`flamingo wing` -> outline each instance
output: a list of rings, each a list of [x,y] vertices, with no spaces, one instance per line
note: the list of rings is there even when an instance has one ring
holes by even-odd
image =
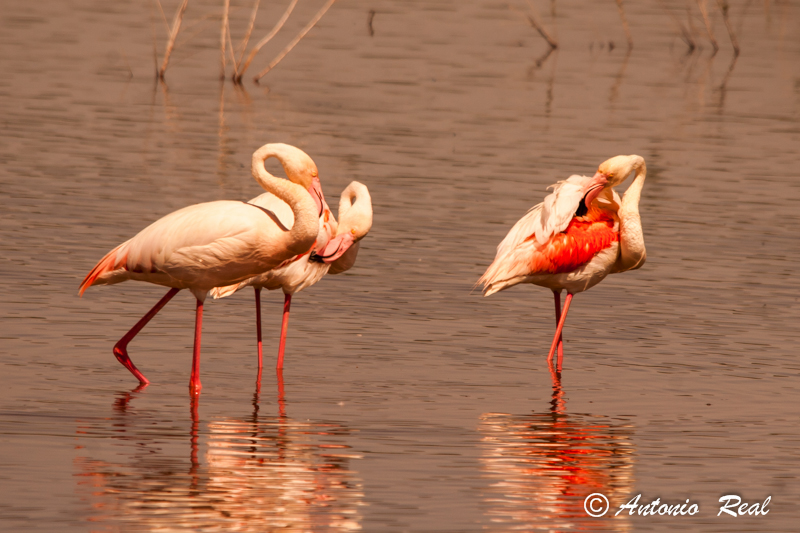
[[[523,281],[528,277],[540,274],[555,274],[572,271],[591,260],[596,254],[618,240],[618,223],[616,219],[596,207],[587,210],[585,217],[575,217],[581,204],[589,178],[575,175],[552,186],[553,191],[542,203],[535,206],[521,219],[514,226],[499,246],[495,259],[477,283],[484,285],[484,294],[488,295]],[[613,212],[617,206],[615,193],[603,191],[597,200],[602,204],[608,204]]]
[[[81,293],[92,284],[110,284],[130,279],[140,279],[174,287],[188,287],[226,285],[243,280],[258,272],[273,268],[288,258],[285,248],[280,241],[287,230],[263,214],[258,215],[257,207],[240,202],[230,201],[218,201],[193,205],[171,213],[151,224],[134,237],[108,253],[87,276],[81,285]]]
[[[584,187],[589,178],[574,175],[547,188],[554,190],[541,203],[534,206],[515,224],[498,246],[496,259],[508,253],[534,235],[539,244],[545,244],[551,236],[564,230],[572,219],[579,206],[584,193]]]

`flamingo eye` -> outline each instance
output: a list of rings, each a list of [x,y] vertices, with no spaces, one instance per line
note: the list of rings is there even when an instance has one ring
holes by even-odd
[[[356,233],[355,229],[352,229],[350,230],[352,235],[355,235]]]

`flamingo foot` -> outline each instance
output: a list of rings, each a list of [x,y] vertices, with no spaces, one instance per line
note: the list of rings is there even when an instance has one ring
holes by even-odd
[[[127,353],[127,343],[123,344],[121,339],[114,347],[113,352],[117,360],[131,372],[139,381],[141,385],[148,385],[150,382],[136,367],[131,360]]]
[[[113,352],[117,360],[124,366],[144,385],[151,383],[135,366],[128,355],[127,351],[127,347],[130,342],[144,327],[177,293],[181,289],[172,288],[119,340],[114,347]]]

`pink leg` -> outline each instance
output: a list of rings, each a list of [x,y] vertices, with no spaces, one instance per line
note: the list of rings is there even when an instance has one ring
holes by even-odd
[[[197,299],[196,310],[196,319],[192,368],[189,389],[190,387],[190,394],[194,396],[198,396],[202,388],[199,375],[200,365],[201,334],[202,330],[203,304],[204,303]]]
[[[276,370],[277,377],[278,389],[278,394],[279,414],[281,418],[286,417],[285,410],[285,400],[284,381],[281,367]]]
[[[130,359],[127,353],[127,345],[144,327],[177,293],[181,289],[171,288],[147,314],[146,314],[118,341],[114,347],[113,352],[118,361],[122,364],[143,384],[148,384],[149,380],[137,369]]]
[[[558,327],[558,324],[560,320],[561,312],[561,304],[560,291],[554,291],[553,290],[555,305],[556,326]],[[560,335],[558,341],[558,351],[557,366],[559,373],[561,370],[561,366],[563,359],[563,336]]]
[[[552,365],[552,359],[561,338],[562,331],[573,295],[568,292],[564,304],[564,308],[560,318],[554,338],[548,355],[547,361],[549,366]]]
[[[288,323],[291,300],[291,294],[286,294],[285,298],[280,340],[277,367],[278,370],[283,368],[284,353]]]
[[[259,377],[262,369],[262,341],[261,318],[261,308],[260,301],[261,287],[255,287],[256,316],[257,328],[258,365],[259,373]]]

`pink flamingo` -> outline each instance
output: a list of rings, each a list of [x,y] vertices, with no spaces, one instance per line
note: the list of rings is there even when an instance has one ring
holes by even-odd
[[[592,178],[575,175],[552,186],[554,191],[516,223],[498,247],[495,259],[480,279],[485,297],[520,283],[531,283],[552,289],[554,296],[557,329],[548,355],[548,366],[552,361],[554,353],[558,348],[557,368],[560,372],[563,356],[562,331],[573,295],[591,288],[610,274],[640,268],[647,259],[638,205],[646,174],[646,166],[643,158],[636,155],[614,157],[602,163]],[[620,202],[620,196],[611,188],[624,182],[635,171],[635,179]],[[568,292],[561,312],[561,290]]]
[[[330,229],[334,237],[324,244],[319,239],[314,250],[285,265],[236,284],[213,289],[210,294],[215,298],[225,297],[248,286],[255,287],[259,369],[259,376],[262,366],[262,354],[260,293],[263,287],[269,290],[282,289],[285,295],[277,368],[282,369],[292,295],[316,283],[327,273],[338,274],[348,270],[354,265],[361,240],[369,233],[372,223],[372,205],[368,187],[353,180],[341,194],[339,206],[339,222],[326,215],[320,219],[321,233]],[[290,227],[293,221],[291,209],[285,203],[270,193],[264,193],[250,202],[273,212],[284,225]]]
[[[198,204],[181,209],[163,217],[105,255],[80,284],[80,295],[91,285],[114,284],[131,279],[171,287],[167,293],[114,347],[114,356],[143,384],[150,383],[133,363],[127,353],[127,345],[152,318],[182,289],[189,289],[197,299],[193,359],[189,392],[196,396],[201,390],[199,371],[203,302],[211,288],[236,283],[276,267],[293,257],[307,253],[313,246],[319,231],[318,221],[324,202],[316,165],[303,151],[285,144],[267,144],[257,150],[252,157],[252,174],[262,187],[286,203],[295,218],[292,228],[288,229],[269,212],[257,206],[238,201],[217,201]],[[265,169],[264,161],[271,157],[277,157],[290,181],[274,177]]]

